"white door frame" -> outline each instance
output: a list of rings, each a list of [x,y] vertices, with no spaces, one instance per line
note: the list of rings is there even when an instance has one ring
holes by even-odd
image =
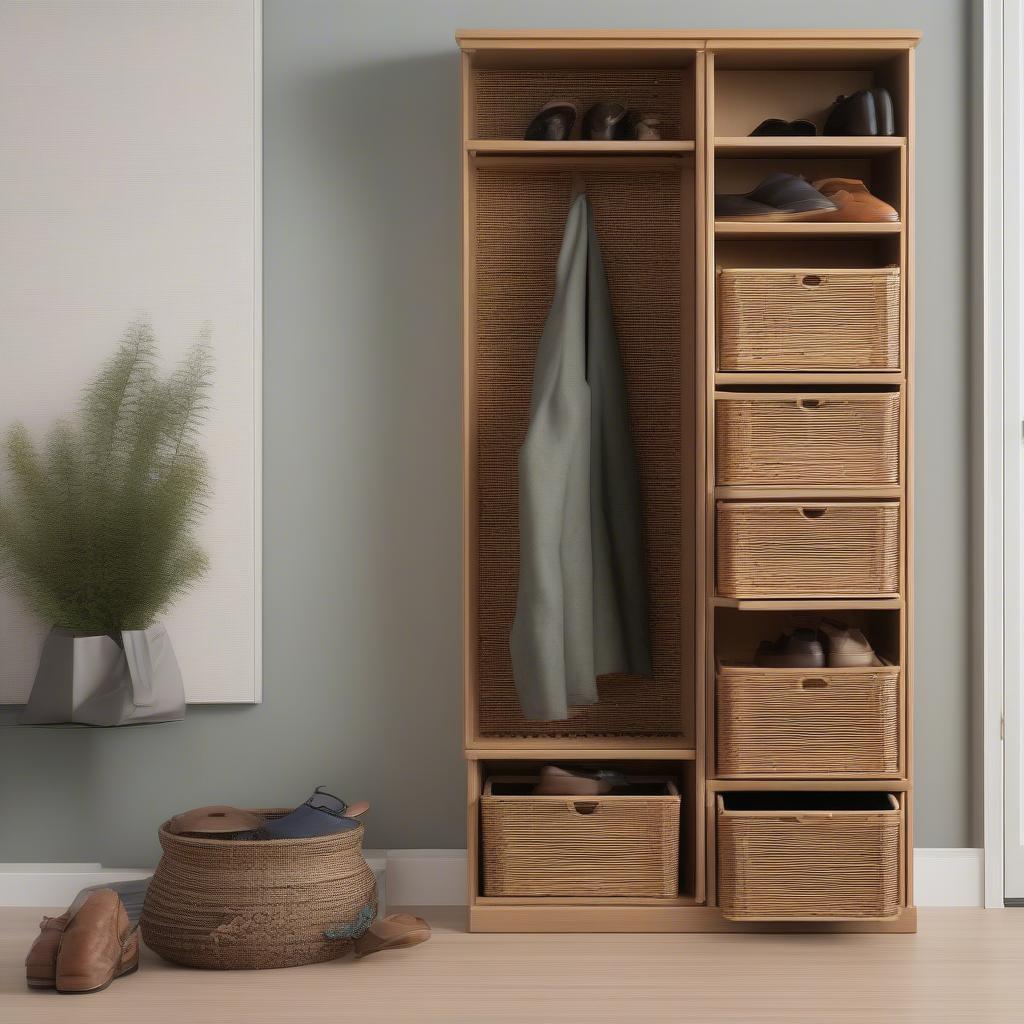
[[[1022,417],[1020,377],[1021,305],[1017,294],[1021,268],[1021,207],[1017,193],[1023,172],[1020,161],[1021,98],[1020,38],[1023,0],[986,0],[980,7],[982,137],[974,147],[980,163],[982,243],[975,292],[982,299],[975,320],[980,340],[974,397],[980,446],[975,492],[981,499],[981,604],[979,635],[983,674],[982,706],[985,874],[985,906],[1004,906],[1005,785],[1004,710],[1012,714],[1013,728],[1019,731],[1021,691],[1021,649],[1018,626],[1021,621],[1021,475]]]

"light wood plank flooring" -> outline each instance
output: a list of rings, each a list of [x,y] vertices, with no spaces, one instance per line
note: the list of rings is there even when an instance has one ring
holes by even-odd
[[[432,941],[412,949],[282,971],[205,972],[174,968],[145,950],[140,972],[115,982],[105,992],[77,997],[24,989],[22,960],[42,911],[0,908],[0,1020],[7,1024],[47,1022],[166,1024],[218,1024],[278,1022],[380,1024],[439,1022],[446,1024],[584,1024],[659,1022],[717,1024],[891,1024],[953,1022],[999,1024],[1024,1021],[1024,910],[921,910],[917,936],[809,935],[472,935],[465,933],[460,909],[419,910],[435,927]]]

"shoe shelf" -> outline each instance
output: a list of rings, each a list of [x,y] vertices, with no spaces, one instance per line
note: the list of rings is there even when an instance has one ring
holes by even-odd
[[[903,222],[861,223],[840,222],[830,223],[807,223],[714,221],[714,236],[721,238],[781,238],[801,237],[810,238],[850,238],[899,235],[903,229]]]
[[[495,139],[473,139],[466,143],[467,152],[477,155],[558,156],[616,155],[639,156],[650,156],[681,155],[694,152],[696,144],[691,140],[634,141],[624,140],[599,141],[571,140],[554,142]]]
[[[726,137],[715,137],[714,148],[717,157],[749,157],[753,158],[783,156],[843,156],[856,157],[901,151],[906,145],[906,138],[898,136],[874,137],[807,136],[803,137]]]
[[[895,31],[486,31],[459,32],[462,68],[464,495],[463,503],[464,715],[470,930],[482,932],[915,932],[913,896],[913,311],[914,33]],[[524,720],[516,695],[508,644],[517,593],[518,513],[515,462],[528,419],[536,342],[545,322],[568,203],[581,187],[592,203],[610,284],[643,491],[654,673],[651,679],[612,675],[598,680],[599,701],[556,723]],[[534,775],[547,763],[670,777],[679,789],[678,896],[485,896],[500,846],[483,840],[488,778]],[[794,628],[815,628],[826,617],[860,629],[884,663],[899,670],[898,766],[833,761],[819,732],[824,720],[847,741],[846,725],[817,687],[815,730],[794,713],[777,749],[812,734],[803,761],[779,757],[768,741],[733,738],[734,760],[718,755],[718,665],[750,663],[760,641]],[[836,812],[867,805],[863,793],[892,795],[900,810],[899,836],[884,852],[887,879],[898,862],[899,912],[881,919],[826,919],[844,893],[826,890],[819,919],[796,919],[804,878],[769,893],[774,919],[727,917],[742,870],[734,817],[771,794],[830,793]],[[898,395],[899,473],[872,476],[841,434],[851,468],[794,470],[801,458],[834,451],[831,435],[805,453],[781,420],[769,420],[781,440],[771,472],[727,472],[727,458],[746,468],[767,439],[756,418],[717,417],[716,402],[774,396],[827,402],[833,395]],[[876,533],[836,542],[835,563],[797,564],[789,586],[767,586],[751,546],[735,566],[742,531],[721,566],[746,584],[722,589],[787,597],[729,597],[717,594],[718,502],[779,504],[893,506]],[[844,310],[856,308],[843,290],[818,320],[771,283],[754,299],[750,350],[740,359],[717,336],[719,270],[798,269],[806,276],[895,266],[902,272],[886,298],[849,315],[861,330],[843,332]],[[774,170],[807,177],[855,177],[899,213],[900,221],[815,223],[715,221],[714,193],[744,194]],[[580,111],[609,98],[661,118],[660,141],[525,141],[524,128],[547,102],[568,100]],[[884,87],[893,97],[896,135],[875,137],[815,136],[750,137],[765,119],[812,120],[819,133],[837,95]],[[868,595],[862,555],[885,563],[884,584]],[[888,324],[883,343],[870,344],[871,314]],[[819,830],[824,860],[842,833]],[[854,878],[870,877],[867,859],[852,865]],[[718,423],[736,434],[716,449]],[[529,832],[538,835],[539,817],[527,811]],[[777,325],[804,316],[788,332]]]

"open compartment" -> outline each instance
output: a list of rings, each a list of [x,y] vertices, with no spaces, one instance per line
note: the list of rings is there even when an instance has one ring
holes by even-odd
[[[479,765],[479,902],[487,902],[652,903],[669,904],[693,900],[697,834],[695,762],[595,760],[556,763],[573,771],[605,769],[620,773],[628,782],[606,794],[550,796],[532,794],[544,762],[499,761]]]
[[[893,918],[899,914],[903,899],[902,866],[904,817],[902,795],[867,791],[785,791],[718,792],[715,803],[717,858],[717,897],[723,915],[730,919],[752,921],[794,920],[817,921]]]
[[[694,734],[695,449],[693,164],[687,158],[590,158],[572,161],[537,156],[516,160],[479,158],[472,168],[469,366],[468,521],[470,535],[467,669],[470,681],[470,741],[546,737],[660,737],[679,745],[691,744]],[[654,677],[608,676],[598,679],[599,703],[576,709],[567,721],[529,721],[522,716],[513,677],[509,641],[515,609],[519,563],[517,453],[527,430],[536,347],[550,307],[557,257],[575,181],[589,196],[602,249],[628,393],[631,435],[639,463]]]
[[[907,136],[909,120],[906,52],[878,49],[848,49],[827,47],[815,49],[797,48],[766,50],[746,48],[716,53],[714,83],[714,132],[717,139],[746,137],[765,119],[808,120],[815,124],[819,137],[829,112],[838,96],[878,86],[889,89],[893,99],[895,137]],[[785,140],[800,145],[801,137]]]
[[[519,59],[512,55],[496,59],[477,55],[470,78],[470,138],[482,140],[522,140],[530,120],[549,102],[561,100],[575,103],[578,113],[571,139],[580,140],[580,125],[586,110],[596,103],[609,100],[659,118],[661,139],[668,141],[692,141],[695,136],[694,61],[693,52],[610,54],[575,54],[561,50]]]

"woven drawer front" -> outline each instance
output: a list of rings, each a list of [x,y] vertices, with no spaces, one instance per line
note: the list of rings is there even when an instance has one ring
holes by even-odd
[[[718,901],[724,917],[741,920],[819,920],[878,919],[896,916],[900,909],[900,866],[902,813],[893,797],[888,797],[893,809],[875,812],[811,812],[805,813],[733,812],[723,807],[723,797],[719,794],[717,819]]]
[[[736,502],[717,503],[717,588],[719,595],[737,598],[867,597],[899,596],[899,507],[897,502],[816,504]]]
[[[898,268],[868,269],[721,269],[718,273],[718,369],[725,371],[872,371],[897,370],[900,365],[900,272]]]
[[[674,898],[679,892],[678,873],[680,805],[678,794],[665,797],[493,797],[485,794],[481,799],[483,863],[483,891],[485,896],[586,896]]]
[[[718,774],[733,776],[779,775],[856,776],[898,775],[899,771],[899,667],[881,666],[867,668],[773,669],[722,665],[718,670],[716,689],[717,763]]]
[[[900,397],[898,393],[869,394],[719,396],[716,402],[716,477],[720,485],[898,484],[900,471]]]

